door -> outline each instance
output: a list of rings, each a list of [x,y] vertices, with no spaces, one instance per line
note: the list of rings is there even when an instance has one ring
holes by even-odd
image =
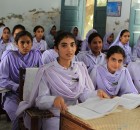
[[[131,5],[130,16],[130,22],[129,26],[130,34],[130,45],[133,47],[137,42],[138,38],[140,35],[140,1],[138,0],[137,1],[135,0],[136,1],[133,0]]]
[[[61,30],[70,31],[71,31],[71,30],[73,26],[77,26],[80,30],[79,30],[82,37],[83,35],[84,30],[83,32],[84,26],[83,28],[84,23],[85,11],[86,0],[61,0],[61,12],[60,27]]]
[[[99,34],[103,37],[104,36],[106,32],[105,33],[106,29],[106,19],[107,15],[106,14],[107,4],[107,0],[95,0],[94,9],[94,13],[93,24],[93,28],[96,29]]]

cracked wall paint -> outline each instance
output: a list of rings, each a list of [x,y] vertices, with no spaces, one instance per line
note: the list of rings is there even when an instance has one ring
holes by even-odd
[[[27,30],[33,34],[33,28],[37,25],[42,25],[44,28],[46,32],[47,30],[47,29],[50,25],[55,24],[59,30],[60,24],[60,9],[58,8],[52,8],[52,9],[48,11],[40,9],[32,9],[26,12],[24,12],[21,14],[10,13],[6,16],[4,17],[0,17],[0,22],[4,22],[9,28],[10,26],[10,29],[12,29],[14,25],[19,24],[21,24],[25,26]]]

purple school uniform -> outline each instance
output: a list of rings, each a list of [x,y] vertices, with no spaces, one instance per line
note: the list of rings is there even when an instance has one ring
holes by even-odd
[[[113,43],[112,43],[110,47],[113,46],[117,45],[124,49],[126,57],[124,63],[125,64],[130,64],[128,63],[132,61],[131,47],[129,45],[129,40],[124,46],[120,41],[120,35],[122,31],[121,30]]]
[[[98,66],[91,71],[90,76],[94,85],[96,88],[97,89],[101,89],[105,91],[108,95],[113,96],[120,96],[124,94],[131,93],[138,93],[133,83],[130,75],[127,69],[128,68],[123,67],[121,68],[113,74],[110,73],[107,68],[107,65],[100,65]]]
[[[94,55],[91,51],[90,49],[90,51],[80,52],[77,56],[77,57],[79,61],[83,61],[87,67],[88,69],[89,74],[91,71],[94,67],[94,66],[102,64],[100,65],[102,65],[106,63],[106,55],[103,53],[101,53],[97,56]]]
[[[140,93],[140,75],[139,77],[140,71],[140,62],[130,62],[128,66],[127,67],[129,71],[135,86],[139,93]]]
[[[43,52],[42,56],[42,60],[43,64],[47,64],[51,62],[56,60],[58,56],[58,53],[53,49],[48,49],[50,50],[45,50],[47,51]],[[73,61],[78,61],[78,60],[77,56],[74,56]]]
[[[88,40],[89,36],[93,33],[97,33],[98,32],[94,29],[91,29],[91,31],[90,29],[86,35],[86,39],[82,42],[81,51],[89,51],[90,49],[88,46]]]
[[[112,33],[113,35],[113,32],[110,32],[106,33],[106,34],[103,39],[103,50],[108,50],[111,44],[108,43],[107,40],[110,36]]]
[[[4,43],[2,38],[3,30],[7,27],[1,27],[0,30],[0,59],[1,61],[1,57],[4,51],[5,51],[8,44],[9,42],[10,44],[11,40],[10,38],[9,41],[6,43]]]
[[[43,130],[59,130],[59,119],[60,113],[58,109],[54,107],[53,106],[54,99],[58,96],[62,96],[68,106],[76,104],[78,99],[82,102],[84,102],[87,98],[92,97],[97,95],[92,82],[89,76],[85,65],[81,62],[77,62],[73,61],[71,65],[68,69],[66,69],[60,65],[57,61],[55,61],[46,65],[39,70],[37,75],[36,76],[35,85],[34,89],[31,94],[30,101],[25,101],[21,102],[19,106],[16,114],[18,115],[22,113],[25,109],[31,106],[35,102],[36,102],[36,106],[40,109],[50,109],[50,111],[52,111],[55,116],[55,117],[48,119],[43,119],[43,127],[42,125]]]
[[[33,44],[32,49],[45,50],[47,50],[48,46],[45,40],[41,40],[39,43],[36,39],[37,38],[33,38]]]
[[[41,55],[40,51],[35,50],[31,50],[28,54],[24,55],[23,55],[17,50],[18,51],[14,51],[10,50],[12,51],[5,51],[2,58],[0,65],[0,86],[8,89],[12,91],[9,92],[5,94],[7,95],[4,96],[5,99],[4,104],[4,108],[9,116],[13,124],[13,130],[16,130],[17,128],[17,121],[15,113],[17,109],[18,105],[18,99],[19,101],[18,95],[17,88],[18,90],[19,84],[19,68],[22,67],[24,68],[29,67],[33,67],[42,66]]]
[[[72,35],[73,34],[74,28],[78,28],[78,33],[76,37],[75,37],[77,41],[82,41],[82,37],[80,35],[80,31],[78,27],[77,26],[73,26],[71,30]]]
[[[47,64],[55,60],[56,60],[57,56],[58,58],[58,53],[53,49],[48,49],[50,50],[45,50],[47,51],[43,52],[42,56],[42,60],[43,64]]]
[[[18,50],[17,45],[16,47],[16,43],[12,42],[11,42],[7,44],[6,49],[7,50]]]

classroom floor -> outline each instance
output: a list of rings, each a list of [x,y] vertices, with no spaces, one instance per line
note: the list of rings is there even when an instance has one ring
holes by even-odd
[[[11,126],[11,122],[9,120],[7,123],[6,115],[1,115],[0,118],[0,130],[12,130]]]

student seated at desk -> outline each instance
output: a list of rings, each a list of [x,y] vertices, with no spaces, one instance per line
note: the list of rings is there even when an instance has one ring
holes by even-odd
[[[123,49],[119,46],[113,46],[108,50],[106,60],[107,64],[103,65],[100,65],[96,67],[91,71],[90,76],[94,85],[98,91],[98,89],[100,89],[104,90],[107,94],[113,97],[114,96],[120,96],[124,94],[131,93],[138,93],[132,81],[131,77],[127,68],[123,67],[123,62],[125,58],[125,53]]]
[[[42,26],[38,25],[33,29],[34,34],[33,43],[32,49],[37,49],[41,51],[43,51],[47,50],[48,46],[45,40],[44,39],[44,28]]]
[[[88,45],[88,41],[89,37],[92,33],[97,33],[97,30],[93,29],[92,29],[88,31],[86,35],[86,39],[82,41],[84,42],[81,43],[81,51],[89,51],[90,49]]]
[[[140,62],[130,62],[128,66],[127,67],[129,71],[135,86],[139,93],[140,93],[140,75],[139,77],[140,73]]]
[[[114,33],[113,32],[110,32],[106,33],[103,39],[103,52],[107,52],[112,43],[113,43],[114,39]]]
[[[76,104],[79,99],[83,103],[87,98],[95,96],[99,96],[103,98],[109,98],[109,97],[104,91],[100,90],[96,92],[87,71],[86,67],[83,62],[80,62],[72,61],[73,58],[76,50],[76,40],[74,36],[70,33],[68,32],[64,32],[60,34],[56,37],[55,44],[55,49],[58,53],[58,57],[55,61],[41,67],[38,72],[36,76],[35,85],[34,89],[31,94],[30,101],[28,102],[21,102],[18,109],[17,113],[18,115],[22,112],[25,107],[27,108],[31,106],[34,100],[35,100],[36,106],[40,109],[50,109],[53,113],[55,117],[54,117],[47,119],[42,119],[42,129],[45,130],[59,130],[59,125],[60,111],[65,110],[63,111],[67,110],[67,106]],[[40,79],[37,78],[39,77]]]
[[[100,51],[102,51],[103,43],[102,37],[97,33],[93,33],[89,36],[88,41],[88,45],[90,49],[89,51],[83,51],[79,52],[77,56],[79,61],[83,61],[87,67],[88,68],[88,72],[90,73],[92,69],[93,69],[95,65],[101,64],[105,64],[106,60],[105,61],[106,57],[105,59],[106,55],[105,54]]]
[[[18,49],[15,42],[14,41],[15,38],[17,34],[18,33],[22,31],[25,31],[25,27],[23,25],[19,24],[18,24],[14,26],[12,31],[13,41],[7,44],[6,49],[7,50],[18,50]]]
[[[54,45],[54,42],[55,38],[54,40],[56,33],[56,29],[57,31],[56,25],[50,25],[50,26],[47,30],[47,35],[46,33],[45,39],[48,45],[48,49],[53,49]]]
[[[120,31],[117,37],[113,43],[112,43],[110,47],[113,46],[117,45],[123,48],[124,49],[126,58],[125,57],[124,64],[126,65],[130,64],[128,63],[132,61],[131,47],[129,46],[130,32],[126,29],[124,29]]]
[[[0,28],[0,61],[3,53],[6,49],[6,46],[9,45],[7,44],[11,42],[11,32],[9,28],[10,27],[4,27],[6,26]]]
[[[18,127],[18,120],[16,117],[15,113],[17,109],[18,105],[19,97],[18,93],[19,81],[19,71],[20,67],[24,68],[29,67],[36,67],[42,65],[41,59],[41,55],[40,51],[35,50],[31,50],[33,40],[31,35],[30,33],[26,31],[21,31],[23,32],[18,33],[15,39],[16,45],[17,43],[18,50],[12,51],[14,50],[9,50],[4,52],[0,65],[0,86],[5,88],[11,90],[10,92],[6,93],[6,95],[4,97],[4,110],[6,111],[10,118],[12,122],[12,130],[19,130]]]

